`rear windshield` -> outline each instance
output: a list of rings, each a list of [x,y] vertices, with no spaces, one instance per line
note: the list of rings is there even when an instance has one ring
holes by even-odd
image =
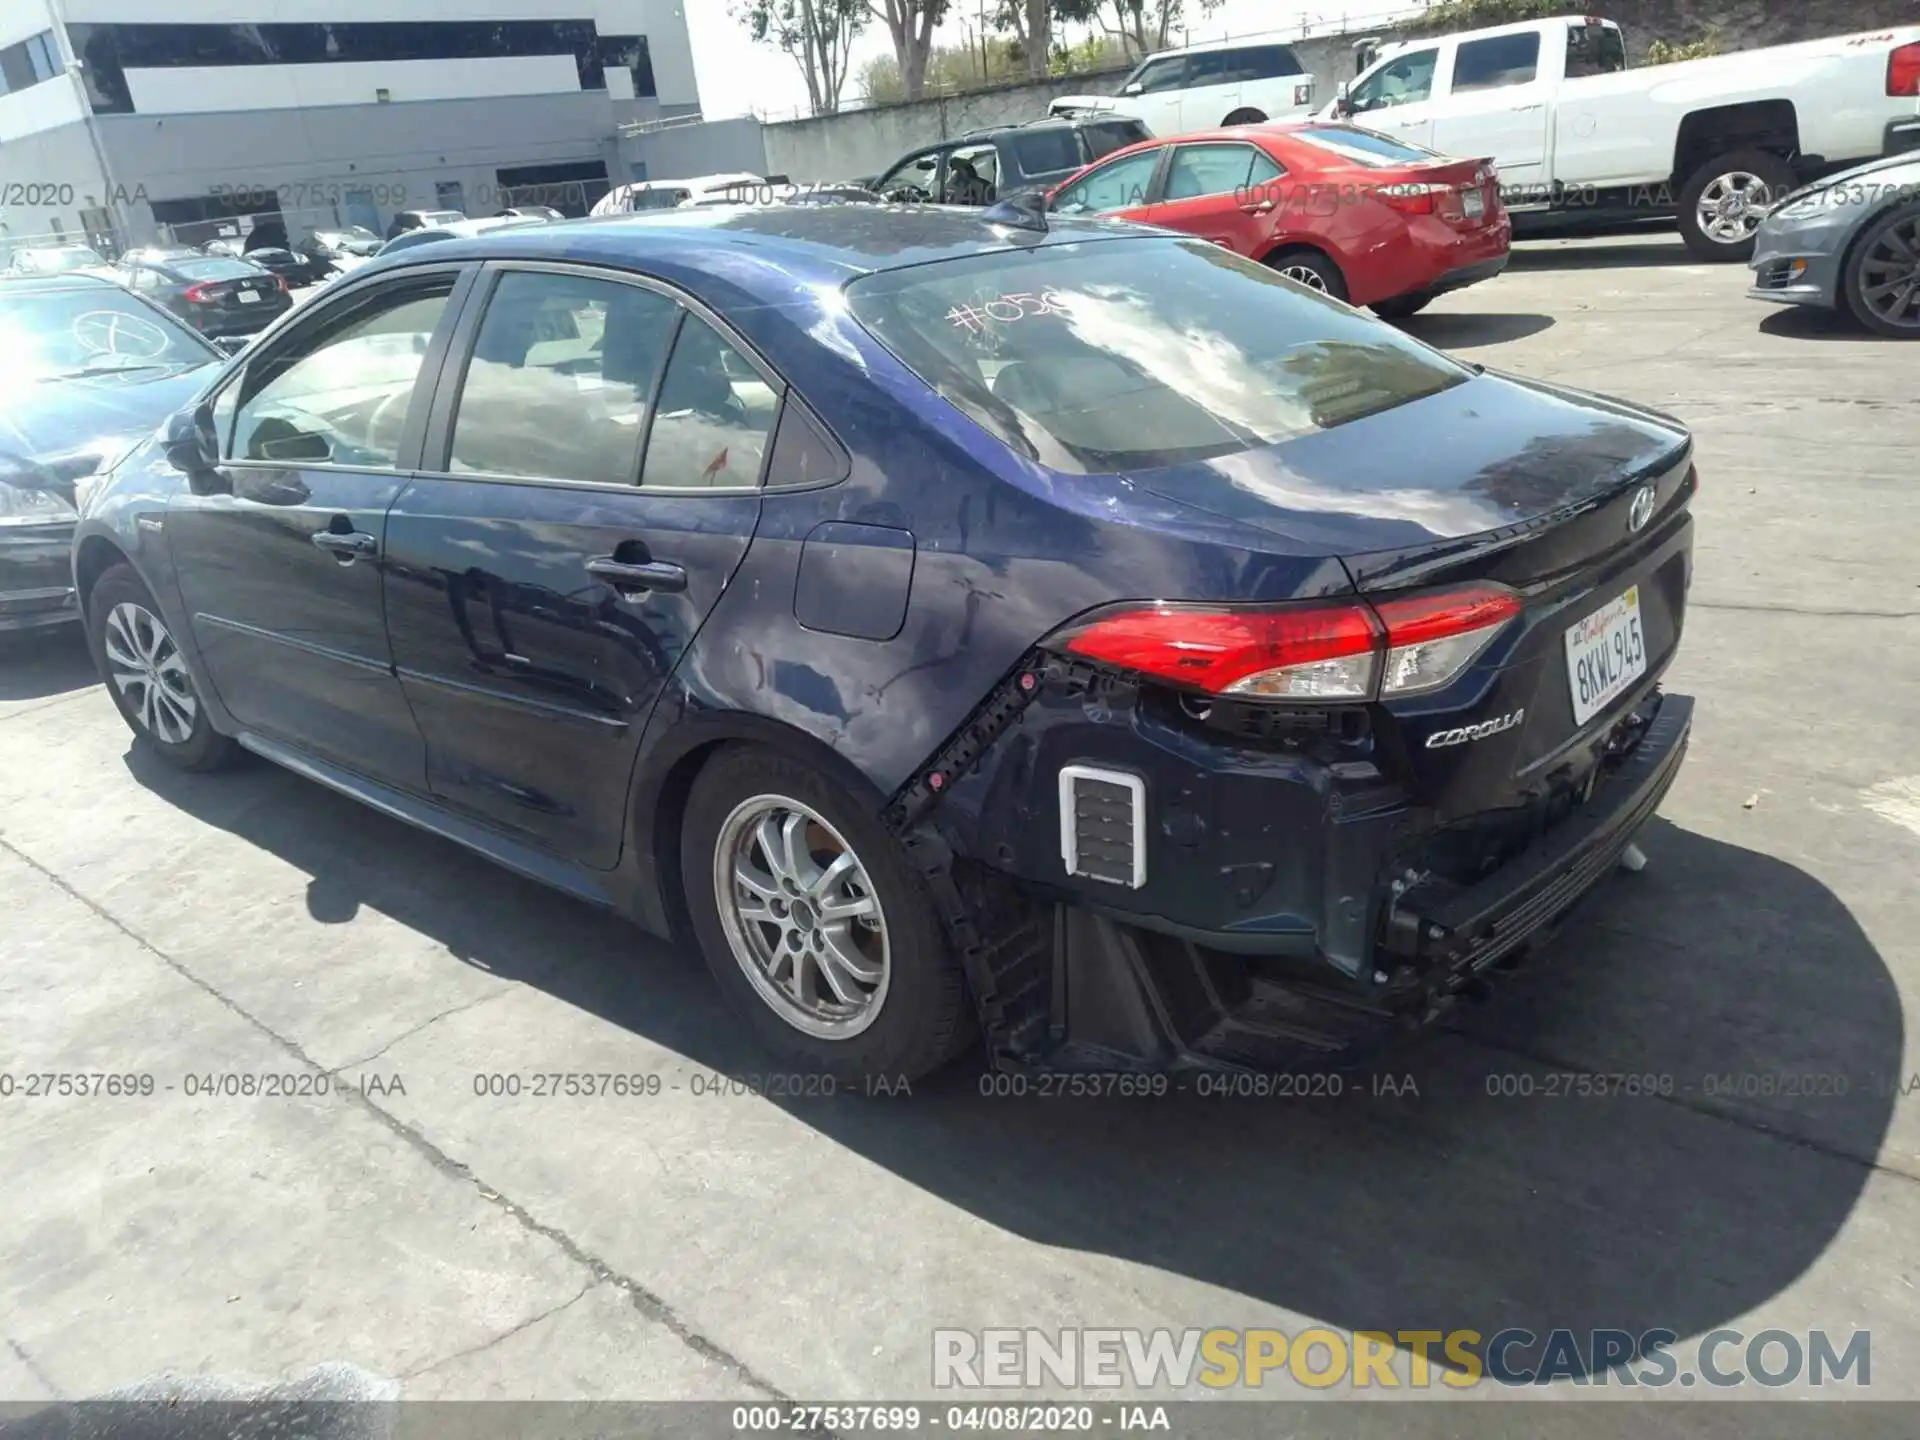
[[[1427,162],[1443,157],[1436,151],[1356,126],[1325,125],[1303,127],[1290,132],[1290,137],[1310,143],[1354,163],[1376,168],[1387,168]]]
[[[1032,176],[1077,170],[1083,163],[1075,130],[1065,125],[1016,133],[1005,137],[1002,143],[1009,147],[1020,170],[1024,175]]]
[[[248,262],[231,258],[211,257],[202,259],[183,259],[164,262],[169,267],[185,278],[201,281],[241,278],[260,275],[260,267]]]
[[[941,395],[1018,452],[1054,469],[1085,474],[1134,471],[1235,454],[1341,425],[1446,389],[1470,377],[1464,368],[1387,326],[1210,243],[1156,237],[1041,246],[877,273],[852,282],[846,289],[852,314]]]

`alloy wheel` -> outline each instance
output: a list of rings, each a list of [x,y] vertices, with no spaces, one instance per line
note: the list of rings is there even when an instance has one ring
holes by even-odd
[[[760,795],[736,805],[721,828],[715,848],[713,879],[721,922],[735,959],[758,995],[788,1024],[810,1036],[841,1041],[862,1033],[878,1018],[891,979],[889,933],[880,902],[863,863],[840,833],[812,807],[780,795]]]
[[[1764,179],[1748,171],[1733,171],[1717,177],[1704,188],[1697,204],[1697,216],[1701,230],[1716,242],[1731,245],[1743,243],[1755,235],[1772,202],[1772,190]]]
[[[109,612],[102,639],[111,681],[124,697],[140,728],[162,743],[181,745],[191,737],[198,713],[191,677],[175,642],[159,617],[136,602],[121,602]]]
[[[1323,276],[1312,267],[1296,264],[1279,267],[1278,273],[1321,293],[1330,293],[1329,288]]]
[[[1860,301],[1886,324],[1905,329],[1920,329],[1920,214],[1892,223],[1876,237],[1860,260],[1857,285]]]

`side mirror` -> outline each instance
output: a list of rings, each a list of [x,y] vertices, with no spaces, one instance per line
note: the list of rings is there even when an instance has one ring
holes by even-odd
[[[213,338],[212,342],[214,346],[225,354],[231,356],[239,353],[246,348],[250,337],[236,336],[221,336]]]
[[[163,443],[169,462],[188,477],[195,493],[208,493],[226,488],[218,474],[218,439],[210,405],[203,403],[175,413],[164,426]]]
[[[1134,82],[1124,86],[1120,92],[1121,96],[1136,96],[1143,93],[1143,85],[1139,82]]]

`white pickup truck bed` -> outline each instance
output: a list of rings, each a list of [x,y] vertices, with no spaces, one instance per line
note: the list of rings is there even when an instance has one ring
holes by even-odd
[[[1709,259],[1744,260],[1766,204],[1798,180],[1920,143],[1920,24],[1657,66],[1625,69],[1624,41],[1612,23],[1565,17],[1403,42],[1376,60],[1322,113],[1351,113],[1356,122],[1455,155],[1494,157],[1518,228],[1532,219],[1599,222],[1676,217],[1690,246]]]

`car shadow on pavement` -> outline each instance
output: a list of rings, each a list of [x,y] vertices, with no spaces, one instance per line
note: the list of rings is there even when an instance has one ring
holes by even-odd
[[[892,1098],[771,1101],[849,1150],[982,1221],[1033,1243],[1151,1267],[1353,1330],[1609,1330],[1697,1335],[1759,1309],[1796,1280],[1834,1240],[1860,1197],[1889,1124],[1904,1044],[1901,1003],[1881,957],[1839,898],[1791,864],[1656,820],[1642,834],[1648,869],[1611,877],[1542,957],[1492,996],[1373,1072],[1342,1077],[1338,1095],[1201,1098],[1193,1089],[1159,1099],[998,1096],[978,1054]],[[187,776],[129,757],[135,776],[167,800],[303,869],[331,898],[321,921],[373,907],[501,979],[520,981],[713,1069],[740,1076],[769,1068],[693,955],[284,773]],[[1234,1302],[1224,1297],[1208,1323],[1236,1324]]]
[[[1603,241],[1573,244],[1549,240],[1515,243],[1510,251],[1509,271],[1543,271],[1669,267],[1701,263],[1682,245],[1677,236],[1635,236],[1608,237]]]
[[[83,689],[99,683],[82,629],[77,624],[44,631],[0,635],[0,703],[29,701],[53,697]]]
[[[1544,332],[1555,324],[1554,318],[1544,314],[1510,313],[1428,312],[1395,323],[1414,338],[1441,349],[1483,346],[1514,342]]]
[[[1826,309],[1806,306],[1775,309],[1760,321],[1758,327],[1761,333],[1776,337],[1803,340],[1842,341],[1861,343],[1912,344],[1909,340],[1879,334],[1854,320],[1852,316]]]

